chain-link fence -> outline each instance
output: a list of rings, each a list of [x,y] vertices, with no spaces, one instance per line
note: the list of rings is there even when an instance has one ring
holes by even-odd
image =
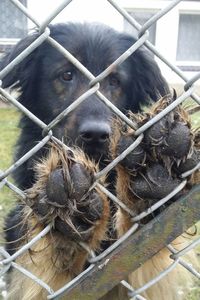
[[[95,94],[121,119],[134,129],[137,140],[127,149],[96,175],[96,184],[101,191],[107,195],[110,200],[130,214],[133,213],[119,199],[97,181],[111,170],[142,141],[143,133],[154,124],[180,104],[190,97],[200,106],[200,98],[194,91],[194,85],[200,77],[200,73],[189,79],[173,64],[164,57],[148,40],[148,29],[177,5],[181,0],[171,1],[168,5],[153,16],[142,26],[121,7],[115,1],[107,0],[126,20],[133,27],[138,31],[138,38],[135,44],[118,58],[115,62],[96,77],[92,74],[74,57],[56,41],[50,35],[48,24],[73,0],[64,0],[41,24],[31,15],[30,11],[17,0],[9,0],[36,25],[40,34],[38,38],[0,72],[0,78],[2,79],[13,70],[14,66],[20,62],[46,40],[50,44],[81,71],[90,81],[87,91],[77,99],[49,124],[46,124],[29,111],[4,89],[0,88],[1,95],[39,126],[47,135],[34,147],[6,170],[0,172],[0,189],[5,185],[25,200],[25,194],[7,179],[9,175],[51,140],[59,142],[52,134],[53,127],[91,95]],[[99,299],[119,283],[126,289],[130,299],[146,299],[140,294],[159,281],[179,265],[186,269],[200,280],[200,273],[182,257],[200,243],[199,237],[178,252],[170,243],[187,229],[200,219],[200,187],[196,186],[186,195],[172,204],[154,219],[138,230],[139,223],[145,216],[158,208],[168,201],[181,190],[182,190],[187,182],[187,178],[200,168],[200,161],[193,169],[182,174],[182,182],[174,191],[154,205],[146,212],[134,217],[134,225],[120,238],[104,251],[97,256],[83,243],[82,247],[89,252],[88,267],[71,281],[55,292],[49,285],[14,261],[28,250],[51,230],[51,223],[32,240],[22,247],[11,256],[1,247],[0,252],[2,257],[1,264],[1,275],[5,274],[11,266],[28,277],[48,292],[48,299],[56,299],[64,295],[71,299]],[[111,71],[115,67],[124,61],[142,45],[146,46],[150,51],[162,61],[185,82],[184,93],[162,111],[144,125],[136,129],[135,124],[109,101],[99,90],[99,84]],[[171,265],[146,284],[135,290],[125,279],[132,272],[166,245],[169,251]],[[132,249],[138,244],[137,250],[141,254],[135,259],[132,255]],[[170,224],[170,232],[162,230]]]

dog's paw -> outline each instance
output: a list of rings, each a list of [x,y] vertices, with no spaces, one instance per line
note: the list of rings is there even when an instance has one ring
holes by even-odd
[[[117,184],[116,188],[118,197],[130,208],[137,214],[145,210],[161,199],[165,197],[175,189],[183,181],[182,174],[192,169],[198,164],[200,157],[200,143],[199,134],[195,133],[195,130],[191,129],[191,123],[188,115],[182,107],[178,106],[171,112],[158,121],[145,131],[142,142],[119,163],[117,167]],[[113,159],[119,155],[136,140],[135,131],[125,126],[118,120],[113,131],[113,138],[111,141],[111,152]],[[140,127],[150,120],[156,115],[170,104],[172,100],[168,98],[163,98],[154,105],[149,112],[141,114],[129,115]],[[182,192],[188,189],[193,184],[199,182],[199,170],[188,178],[188,183]]]
[[[54,230],[69,239],[76,241],[90,242],[94,239],[95,241],[94,233],[97,233],[96,239],[102,239],[105,232],[109,213],[109,209],[107,200],[103,194],[95,187],[90,190],[94,181],[94,175],[97,170],[95,165],[85,157],[83,153],[76,150],[68,151],[57,146],[53,146],[48,158],[37,164],[36,167],[37,180],[33,187],[26,191],[27,197],[27,203],[32,210],[39,222],[45,224],[53,223]]]

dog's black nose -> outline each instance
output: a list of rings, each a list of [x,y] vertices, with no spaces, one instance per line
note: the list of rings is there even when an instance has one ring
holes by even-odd
[[[101,121],[92,121],[88,120],[81,125],[79,131],[79,135],[82,141],[87,144],[95,144],[93,143],[103,144],[108,141],[109,137],[111,133],[111,128],[109,124],[105,122]]]

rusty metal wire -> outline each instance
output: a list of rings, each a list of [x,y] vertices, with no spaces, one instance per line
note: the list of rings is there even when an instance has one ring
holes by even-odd
[[[11,256],[2,248],[0,248],[0,254],[2,258],[0,262],[0,275],[4,274],[9,270],[11,266],[44,288],[48,294],[47,299],[57,299],[69,293],[73,300],[73,290],[91,274],[96,275],[99,271],[103,272],[108,262],[112,260],[113,254],[116,251],[120,252],[122,245],[130,240],[139,227],[139,223],[142,219],[156,210],[180,191],[183,189],[187,182],[187,177],[200,168],[200,162],[193,169],[182,174],[182,182],[168,195],[153,205],[147,210],[138,215],[129,208],[119,199],[98,182],[98,181],[110,171],[143,141],[143,133],[154,124],[161,119],[181,103],[191,96],[200,106],[200,97],[194,91],[194,85],[200,77],[200,72],[189,80],[181,70],[163,56],[148,40],[148,28],[164,16],[181,2],[181,0],[176,0],[172,1],[157,13],[142,26],[121,7],[114,0],[107,0],[138,32],[138,40],[125,52],[118,58],[100,74],[96,77],[88,70],[69,52],[51,37],[48,27],[50,23],[63,9],[67,9],[68,4],[74,0],[63,0],[61,4],[53,10],[47,18],[41,23],[32,15],[30,11],[17,0],[10,0],[14,5],[36,25],[38,37],[31,44],[0,72],[0,81],[13,70],[13,68],[40,45],[45,41],[49,43],[66,58],[90,80],[87,91],[83,94],[61,113],[50,123],[46,124],[28,110],[6,91],[0,87],[0,94],[9,102],[39,126],[43,132],[44,138],[33,148],[6,170],[0,172],[0,189],[5,185],[23,199],[27,196],[6,177],[44,146],[49,140],[55,140],[60,143],[53,135],[51,130],[65,117],[92,94],[96,94],[100,100],[104,102],[112,111],[128,125],[135,130],[136,140],[122,153],[102,170],[95,175],[95,182],[91,189],[96,185],[104,193],[118,206],[132,217],[133,225],[126,234],[125,234],[108,248],[97,256],[94,253],[86,244],[80,242],[80,246],[84,248],[89,254],[88,262],[90,266],[68,283],[57,291],[53,291],[51,287],[44,282],[29,271],[23,268],[13,261],[18,257],[28,250],[31,246],[37,242],[50,231],[52,225],[45,226],[45,229]],[[131,120],[118,109],[99,91],[100,83],[113,69],[124,61],[142,45],[144,45],[155,55],[161,60],[185,82],[185,92],[161,112],[145,124],[139,128],[135,122]],[[180,251],[175,250],[171,244],[167,246],[171,254],[171,265],[146,284],[137,289],[130,285],[125,279],[115,283],[120,283],[126,288],[130,299],[145,300],[145,298],[140,294],[160,280],[174,269],[179,264],[200,280],[200,273],[192,266],[182,258],[186,253],[200,244],[200,237]],[[93,293],[92,299],[97,299]],[[81,294],[82,299],[87,299]],[[191,225],[191,219],[187,226]],[[109,290],[109,283],[106,290]]]

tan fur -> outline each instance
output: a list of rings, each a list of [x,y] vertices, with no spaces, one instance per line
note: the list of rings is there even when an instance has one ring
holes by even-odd
[[[63,286],[82,271],[87,258],[88,254],[77,242],[69,239],[57,231],[53,230],[35,244],[30,250],[19,257],[16,262],[32,273],[51,287],[55,291]],[[9,289],[8,299],[15,300],[33,300],[46,299],[47,294],[46,290],[29,278],[16,270],[11,273],[11,281]],[[38,194],[45,189],[46,182],[50,173],[61,164],[63,152],[63,149],[53,149],[48,158],[44,160],[36,166],[38,179],[35,185],[31,189],[27,191],[27,195],[28,199],[27,203],[31,206],[37,199]],[[109,207],[107,199],[103,193],[97,189],[96,189],[103,202],[103,213],[101,219],[95,222],[92,226],[92,234],[87,243],[90,249],[94,250],[98,248],[100,241],[104,239],[109,215]],[[24,241],[23,244],[29,241],[44,229],[45,225],[42,224],[40,219],[27,204],[24,209],[24,219],[29,230],[27,237]],[[73,156],[74,154],[74,160],[81,163],[92,172],[94,172],[95,167],[93,163],[88,161],[82,153],[74,151]],[[52,219],[54,216],[55,212],[50,213]],[[55,215],[59,214],[59,209]]]
[[[185,299],[187,293],[192,285],[194,279],[193,275],[180,265],[177,265],[171,272],[154,285],[141,294],[143,296],[148,300],[176,300]],[[140,288],[158,275],[172,264],[173,260],[169,257],[171,253],[165,248],[158,253],[139,268],[128,276],[127,281],[132,285],[134,289]],[[119,164],[116,169],[117,171],[117,175],[116,190],[118,198],[130,208],[136,215],[147,209],[147,202],[136,196],[131,188],[130,184],[138,174],[128,170]],[[131,114],[130,118],[141,126],[170,104],[170,99],[165,97],[152,106],[150,111],[142,114]],[[121,135],[126,136],[132,135],[134,133],[133,129],[127,128],[123,129],[123,123],[118,120],[113,125],[114,132],[110,149],[114,159],[118,155],[117,146]],[[116,228],[119,238],[133,225],[130,215],[120,208],[119,207],[116,216]],[[118,285],[115,289],[100,300],[107,300],[111,299],[120,300],[124,300],[129,299],[127,295],[127,290],[120,285]],[[175,111],[176,117],[181,122],[185,123],[191,129],[190,119],[186,111],[179,106]],[[183,248],[187,245],[188,239],[183,235],[174,240],[172,244],[177,251]],[[190,178],[188,187],[195,184],[200,183],[200,172],[196,171]],[[198,150],[200,144],[192,129],[191,131],[191,152],[194,145]],[[196,262],[196,259],[194,251],[189,251],[189,262]],[[157,156],[152,153],[151,159],[158,160]],[[146,161],[143,167],[147,165],[149,161]]]
[[[148,300],[177,300],[184,299],[189,290],[192,286],[193,280],[193,276],[186,269],[179,265],[177,265],[171,272],[150,288],[145,291],[142,295]],[[171,253],[165,248],[149,260],[142,265],[139,269],[132,273],[128,277],[128,281],[135,289],[141,287],[155,277],[161,272],[171,265],[173,261],[169,257]],[[130,216],[124,212],[120,208],[117,213],[116,219],[117,219],[116,225],[119,236],[122,236],[133,224],[130,219]],[[188,240],[184,235],[179,237],[171,243],[173,247],[177,250],[184,248],[187,244]],[[196,259],[194,251],[190,251],[188,258],[189,263],[196,262]],[[121,290],[124,288],[120,285],[117,289]]]
[[[141,294],[148,300],[179,300],[184,299],[189,290],[192,286],[194,277],[186,269],[179,265],[177,265],[174,269],[157,283],[150,288]],[[145,263],[139,268],[134,272],[129,275],[127,280],[135,289],[141,287],[152,279],[156,277],[159,273],[163,271],[172,264],[173,260],[169,257],[171,253],[165,248]],[[116,215],[116,229],[119,237],[121,237],[133,224],[130,219],[130,215],[118,208]],[[183,248],[187,245],[188,239],[183,236],[177,238],[172,244],[177,251]],[[120,285],[117,289],[118,289],[119,296],[115,290],[116,295],[115,300],[126,299],[125,294],[127,294],[126,290]],[[190,263],[192,262],[197,264],[197,260],[193,250],[189,252],[188,259]],[[123,200],[125,200],[124,188],[124,181],[119,187],[123,186],[123,192],[119,195],[123,196]],[[132,201],[131,209],[134,205],[133,196]],[[122,293],[124,293],[123,298],[120,298]],[[107,300],[110,298],[104,298],[101,300]],[[131,201],[125,201],[126,204]]]

